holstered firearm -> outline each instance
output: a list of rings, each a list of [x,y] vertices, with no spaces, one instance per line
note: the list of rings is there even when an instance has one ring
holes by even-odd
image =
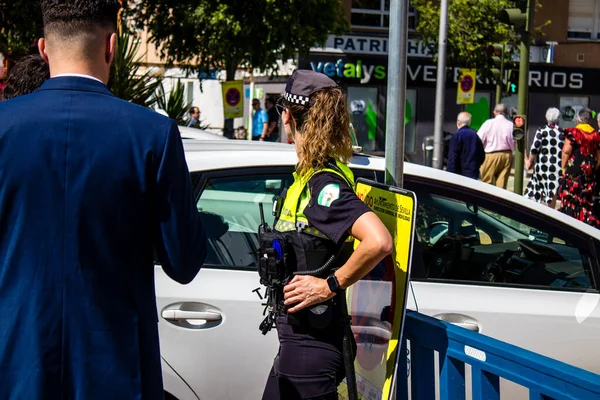
[[[278,232],[272,230],[264,220],[264,213],[262,203],[259,203],[259,207],[261,222],[258,229],[259,251],[257,263],[260,279],[260,283],[267,287],[265,309],[266,317],[261,323],[259,328],[264,335],[273,328],[275,321],[275,317],[283,313],[283,286],[287,283],[286,276],[286,258],[288,258],[287,244],[285,236]]]

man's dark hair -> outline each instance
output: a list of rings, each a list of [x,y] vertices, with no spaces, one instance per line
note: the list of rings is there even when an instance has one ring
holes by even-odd
[[[196,109],[197,110],[199,111],[198,107],[194,106],[192,107],[190,107],[190,109],[188,111],[189,114],[196,113]]]
[[[269,98],[266,98],[265,102],[269,102],[270,104],[274,106],[275,104],[275,100],[271,97],[267,97]]]
[[[586,124],[592,124],[593,121],[592,112],[589,108],[582,108],[578,113],[578,118],[581,123]]]
[[[45,80],[49,79],[49,67],[39,54],[32,54],[24,57],[17,61],[11,70],[4,89],[0,94],[0,100],[7,100],[22,95],[28,94],[33,92],[39,88]]]
[[[120,0],[41,0],[41,6],[45,36],[49,33],[54,33],[63,37],[69,37],[88,32],[95,28],[116,30],[117,24],[118,14],[121,8],[121,4]]]

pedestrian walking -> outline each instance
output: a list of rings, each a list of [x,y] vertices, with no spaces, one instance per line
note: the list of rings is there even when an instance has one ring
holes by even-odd
[[[180,283],[190,282],[201,268],[206,252],[206,241],[195,202],[180,135],[175,122],[153,111],[114,97],[106,86],[115,52],[117,18],[120,8],[120,0],[41,0],[45,36],[38,41],[39,54],[49,64],[51,76],[36,92],[0,103],[0,250],[0,399],[163,399],[163,392],[154,285],[154,252],[166,274]]]
[[[349,135],[350,117],[342,90],[326,75],[308,70],[295,70],[287,83],[281,105],[281,116],[287,136],[295,142],[298,159],[294,182],[287,191],[275,229],[283,245],[282,259],[289,260],[281,274],[288,274],[289,283],[278,290],[277,297],[272,297],[280,346],[263,395],[263,400],[337,399],[337,387],[345,377],[344,361],[342,355],[344,332],[343,324],[344,290],[363,277],[392,250],[392,238],[380,219],[354,193],[354,177],[346,164],[352,155],[352,143]],[[361,242],[349,259],[347,249],[351,254],[352,242],[347,242],[349,234]],[[319,270],[323,273],[316,276],[308,271]],[[270,248],[276,245],[272,242],[267,244]],[[284,243],[294,243],[291,247]]]
[[[252,118],[252,140],[256,141],[260,141],[265,139],[268,128],[268,121],[269,121],[267,113],[260,106],[260,101],[256,98],[252,100],[252,105],[254,112]]]
[[[279,139],[279,116],[276,110],[275,104],[275,100],[269,96],[265,101],[265,106],[268,117],[268,125],[264,140],[265,141],[277,142]]]
[[[598,217],[594,212],[594,196],[597,192],[596,181],[596,176],[600,160],[600,134],[591,126],[593,119],[591,110],[583,107],[577,114],[577,125],[573,128],[566,128],[564,145],[562,151],[562,180],[560,188],[560,198],[561,202],[560,211],[572,217],[596,227],[600,227]]]
[[[475,179],[479,179],[480,168],[485,159],[485,154],[482,142],[476,131],[470,127],[471,121],[471,114],[464,112],[460,112],[457,117],[457,131],[450,140],[447,165],[447,171]]]
[[[558,125],[560,118],[560,111],[555,107],[547,109],[546,118],[547,124],[539,128],[536,132],[533,140],[529,157],[526,162],[526,170],[534,169],[531,179],[529,181],[525,190],[524,197],[555,209],[561,174],[562,162],[562,150],[564,143],[564,132]]]
[[[515,148],[515,141],[513,137],[513,123],[507,117],[507,109],[505,105],[500,103],[495,106],[493,114],[494,118],[488,120],[483,123],[478,132],[478,135],[482,142],[486,156],[480,170],[482,181],[506,189],[511,169],[513,158],[513,152]]]

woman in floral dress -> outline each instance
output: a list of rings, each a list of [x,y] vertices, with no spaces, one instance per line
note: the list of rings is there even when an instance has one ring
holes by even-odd
[[[574,128],[565,128],[565,141],[562,153],[562,160],[563,176],[560,195],[561,204],[560,211],[572,217],[596,227],[600,227],[600,223],[593,211],[594,196],[596,183],[596,170],[600,164],[600,134],[591,126],[592,120],[592,111],[585,108],[580,110],[577,116],[578,125]]]

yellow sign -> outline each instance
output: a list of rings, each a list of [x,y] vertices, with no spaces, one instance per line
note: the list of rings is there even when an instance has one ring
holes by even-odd
[[[457,92],[457,104],[473,104],[474,102],[476,81],[477,78],[476,69],[459,69],[459,78]]]
[[[399,379],[406,379],[407,360],[400,357],[400,349],[405,311],[415,221],[416,199],[415,193],[360,178],[357,183],[356,191],[359,198],[374,211],[391,233],[394,243],[394,251],[379,264],[366,276],[347,290],[347,302],[352,321],[352,329],[357,345],[355,368],[359,399],[388,400],[392,398],[392,392],[395,382],[395,366],[398,365],[397,371]],[[347,387],[344,381],[338,389],[339,398],[347,399]]]
[[[243,117],[243,97],[242,93],[243,89],[243,81],[227,81],[221,83],[222,87],[223,103],[224,111],[224,115],[226,119],[234,118]]]

